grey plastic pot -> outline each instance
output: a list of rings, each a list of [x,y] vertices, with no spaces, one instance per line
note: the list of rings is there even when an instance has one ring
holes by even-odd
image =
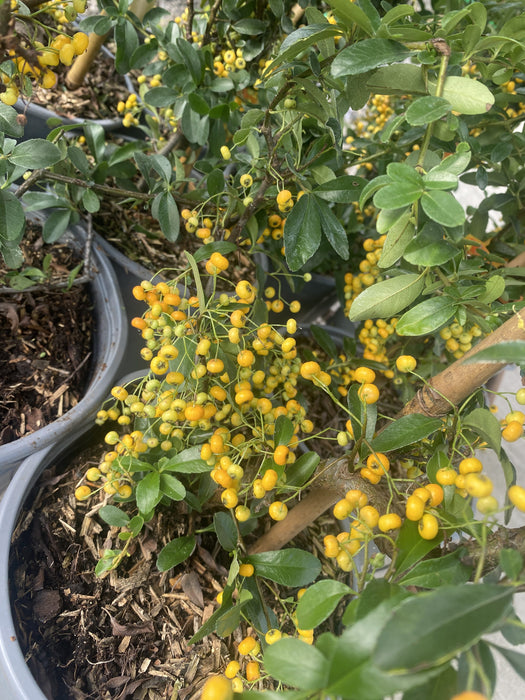
[[[4,494],[0,503],[0,669],[1,697],[5,700],[48,700],[38,685],[25,661],[23,653],[19,645],[10,601],[9,560],[12,535],[22,508],[28,495],[43,471],[72,448],[73,444],[93,426],[92,419],[87,423],[85,419],[52,444],[27,458],[20,466]]]
[[[53,422],[26,436],[0,446],[0,493],[7,484],[13,473],[25,458],[33,453],[65,439],[66,435],[87,419],[93,419],[114,379],[122,371],[121,364],[125,354],[128,331],[128,324],[117,278],[111,264],[103,252],[95,246],[93,250],[93,262],[96,272],[91,287],[96,325],[93,337],[93,354],[91,362],[91,379],[82,400],[62,416]],[[71,240],[79,247],[85,239],[84,229],[79,226],[73,226],[70,230]]]
[[[14,107],[19,114],[25,114],[26,120],[23,139],[38,138],[46,138],[51,130],[61,124],[65,126],[76,125],[80,128],[85,123],[97,124],[103,127],[106,132],[120,132],[125,136],[138,136],[142,134],[134,129],[133,132],[123,127],[121,116],[110,119],[85,119],[77,117],[67,117],[57,113],[53,109],[32,102],[26,103],[22,99],[18,99]],[[135,92],[133,84],[127,75],[123,75],[122,79],[130,93]],[[114,59],[113,54],[103,46],[101,51],[106,57]],[[46,125],[49,119],[59,120],[52,127]]]

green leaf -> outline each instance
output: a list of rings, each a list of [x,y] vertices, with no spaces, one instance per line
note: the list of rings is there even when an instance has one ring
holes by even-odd
[[[379,268],[386,268],[392,266],[403,254],[407,246],[413,240],[415,229],[412,219],[412,209],[408,208],[402,216],[400,216],[388,232],[386,239],[383,246],[381,256],[378,262]]]
[[[434,168],[427,173],[423,178],[424,185],[426,189],[433,189],[444,190],[456,188],[458,184],[458,178],[456,174],[442,169],[438,169]]]
[[[449,297],[443,296],[438,296],[419,303],[401,316],[396,327],[396,331],[399,335],[412,336],[426,335],[433,332],[452,318],[456,312],[458,303]]]
[[[525,362],[525,341],[504,341],[491,346],[477,352],[464,360],[464,364],[473,364],[481,362],[486,363],[494,363],[521,364]]]
[[[452,666],[446,666],[442,672],[438,675],[434,676],[423,685],[419,685],[412,690],[409,690],[403,694],[403,700],[432,700],[449,700],[456,692],[458,688],[458,672]]]
[[[47,243],[53,243],[60,239],[67,229],[70,222],[72,212],[67,209],[61,209],[52,212],[46,219],[42,228],[42,238]]]
[[[345,27],[353,30],[355,24],[367,34],[371,36],[374,32],[374,28],[372,23],[364,11],[356,4],[349,3],[345,0],[327,0],[327,4],[332,8],[336,17],[340,19]]]
[[[238,21],[233,24],[233,29],[240,34],[255,36],[264,33],[267,27],[267,23],[262,20],[254,19],[250,18],[246,18]]]
[[[153,471],[150,472],[141,479],[137,485],[136,492],[136,499],[139,510],[142,514],[150,513],[158,503],[162,495],[160,488],[160,476],[159,472]]]
[[[345,48],[337,54],[332,64],[331,74],[336,78],[365,73],[376,68],[394,63],[401,63],[412,54],[403,44],[388,39],[370,38],[353,44]]]
[[[340,203],[351,203],[357,200],[362,190],[366,183],[366,179],[359,177],[346,175],[326,181],[316,188],[313,192],[317,197],[331,202]]]
[[[387,164],[387,175],[393,180],[399,183],[410,183],[422,189],[423,181],[422,177],[414,167],[405,162],[397,163],[399,162],[395,162]]]
[[[385,318],[393,316],[410,304],[418,297],[425,285],[422,276],[415,274],[408,274],[394,277],[375,284],[363,291],[354,301],[351,307],[349,317],[353,321],[357,321],[381,317]]]
[[[174,539],[164,546],[160,552],[157,559],[157,567],[160,572],[167,571],[190,557],[194,550],[196,545],[196,541],[194,535],[189,535]]]
[[[343,260],[347,260],[349,256],[348,240],[348,236],[343,226],[337,218],[327,203],[321,199],[316,199],[317,208],[321,229],[334,250]]]
[[[206,462],[200,458],[200,446],[193,446],[182,451],[159,465],[160,471],[163,472],[167,471],[180,473],[197,474],[211,471],[211,467]]]
[[[436,267],[442,265],[452,259],[460,250],[447,240],[443,238],[443,229],[438,225],[433,222],[427,222],[423,227],[420,232],[408,245],[403,254],[404,259],[411,264],[426,267]]]
[[[275,67],[294,58],[305,51],[311,46],[325,39],[331,38],[341,35],[341,31],[338,27],[327,24],[311,24],[294,31],[285,38],[282,43],[277,57],[265,70],[265,75],[271,73]]]
[[[290,548],[284,550],[259,553],[248,556],[246,561],[254,566],[256,575],[263,577],[285,586],[303,586],[309,584],[317,577],[321,570],[321,562],[309,552],[298,549]]]
[[[0,132],[3,132],[7,136],[18,138],[23,136],[24,130],[23,125],[18,123],[17,116],[18,118],[18,113],[13,107],[0,102]]]
[[[415,100],[410,104],[405,113],[406,121],[412,126],[420,126],[425,125],[442,118],[451,110],[451,105],[446,99],[438,97],[428,96],[424,96]]]
[[[59,162],[62,158],[61,150],[54,144],[44,139],[32,139],[16,144],[8,158],[10,162],[18,166],[28,169],[47,168]]]
[[[375,94],[401,95],[406,94],[426,94],[427,90],[422,66],[406,63],[378,68],[367,81],[367,87]]]
[[[438,588],[445,585],[450,585],[466,583],[469,579],[472,572],[472,567],[467,566],[461,562],[462,553],[458,550],[440,558],[421,561],[399,580],[399,584],[406,586],[416,586],[422,588]]]
[[[285,638],[267,647],[264,654],[263,661],[266,672],[276,679],[290,686],[310,691],[320,690],[324,687],[328,664],[327,660],[316,647],[307,645],[295,638]]]
[[[491,304],[499,298],[504,293],[506,285],[505,278],[497,274],[488,279],[485,284],[485,290],[478,298],[479,302],[487,305]]]
[[[399,532],[396,542],[397,555],[395,563],[396,576],[413,566],[430,552],[438,545],[443,537],[439,536],[433,540],[426,540],[422,539],[418,531],[418,525],[416,522],[405,520]]]
[[[95,213],[99,211],[100,207],[100,200],[96,193],[93,190],[87,189],[82,193],[82,203],[84,207],[88,213]]]
[[[223,511],[219,511],[214,514],[213,521],[215,532],[222,547],[229,552],[233,551],[237,546],[238,537],[236,528],[230,513],[227,513]]]
[[[508,587],[489,584],[444,586],[432,592],[419,595],[403,602],[382,630],[374,655],[374,661],[380,669],[395,671],[412,671],[440,664],[473,645],[485,633],[506,616],[512,601],[513,590]]]
[[[458,145],[455,153],[445,158],[429,172],[433,172],[441,170],[458,175],[465,171],[469,164],[471,157],[470,147],[464,142],[458,143]]]
[[[310,325],[310,332],[317,343],[331,359],[336,360],[338,356],[339,351],[335,341],[330,334],[321,326],[314,324]]]
[[[302,455],[292,464],[286,466],[286,484],[290,487],[298,487],[303,485],[311,477],[320,461],[320,456],[316,453],[311,451]]]
[[[399,418],[390,423],[376,436],[372,442],[373,449],[377,452],[386,452],[398,449],[422,440],[430,435],[434,432],[442,428],[443,424],[442,420],[438,418],[427,417],[421,414],[410,414]]]
[[[173,242],[178,239],[180,230],[180,218],[177,205],[171,193],[169,192],[163,192],[155,197],[151,209],[152,214],[159,222],[161,229],[167,240]]]
[[[462,421],[463,427],[467,427],[478,435],[487,442],[490,447],[498,456],[501,448],[501,426],[496,416],[487,409],[479,407],[471,411]]]
[[[442,93],[442,98],[446,99],[450,104],[453,110],[462,114],[471,115],[483,114],[490,110],[495,100],[494,96],[484,83],[467,77],[455,76],[449,76],[445,81]],[[434,95],[436,91],[436,83],[429,81],[428,84],[429,92]]]
[[[424,191],[423,186],[410,181],[404,182],[396,182],[380,189],[374,196],[373,201],[375,206],[379,208],[394,209],[405,207],[415,202],[420,198]]]
[[[426,471],[428,477],[431,482],[436,483],[436,474],[439,469],[444,468],[450,468],[451,464],[449,459],[445,452],[440,451],[442,450],[437,450],[431,457],[427,464]]]
[[[167,473],[160,473],[160,488],[161,492],[172,500],[177,501],[183,500],[186,495],[186,490],[183,484],[175,477]]]
[[[335,609],[339,603],[342,597],[351,593],[353,591],[345,584],[335,580],[327,579],[316,583],[308,587],[298,603],[296,610],[297,619],[299,628],[304,629],[313,629],[323,622]]]
[[[294,425],[288,416],[280,415],[275,422],[274,439],[275,445],[288,445],[294,434]]]
[[[524,565],[522,553],[514,549],[502,549],[499,553],[499,559],[500,567],[508,578],[513,581],[517,581]]]
[[[283,234],[286,259],[289,269],[293,272],[300,268],[314,255],[318,248],[321,240],[321,225],[319,217],[317,201],[314,195],[304,194],[299,200],[287,216]]]
[[[128,515],[118,507],[111,505],[104,505],[98,512],[99,516],[108,524],[113,527],[123,527],[127,526],[130,520]]]
[[[386,185],[391,184],[391,178],[386,175],[380,175],[375,178],[368,183],[363,189],[360,196],[359,201],[359,206],[362,210],[366,203],[371,196],[376,192]]]
[[[0,189],[0,246],[4,246],[7,241],[16,244],[20,241],[25,229],[25,217],[24,210],[20,201],[13,193],[5,189]]]
[[[431,190],[425,192],[421,198],[421,205],[425,213],[429,218],[446,227],[453,227],[460,226],[465,220],[465,212],[462,206],[458,201],[451,193],[440,190]]]

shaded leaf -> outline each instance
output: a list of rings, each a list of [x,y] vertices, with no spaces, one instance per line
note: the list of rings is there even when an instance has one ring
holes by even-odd
[[[439,296],[421,302],[402,315],[396,327],[396,331],[399,335],[412,336],[426,335],[433,332],[452,318],[456,312],[458,303],[449,297]]]
[[[412,54],[403,44],[388,39],[372,38],[363,40],[345,48],[337,54],[332,65],[332,73],[334,77],[362,74],[379,67],[394,63],[401,63]]]
[[[297,619],[299,628],[306,629],[311,629],[316,627],[322,622],[334,611],[342,597],[352,592],[348,586],[339,581],[327,579],[316,583],[306,589],[297,606],[296,611]]]
[[[196,546],[196,541],[194,535],[189,535],[174,539],[164,546],[160,552],[157,559],[157,567],[159,571],[167,571],[181,563],[191,556]]]
[[[388,424],[373,440],[372,446],[375,451],[386,452],[404,447],[419,441],[425,438],[442,427],[443,423],[441,419],[428,417],[421,414],[412,414],[403,416]]]
[[[317,577],[321,570],[320,561],[311,553],[298,549],[291,548],[280,551],[264,552],[247,556],[246,561],[254,566],[256,574],[285,586],[303,586],[309,584]]]

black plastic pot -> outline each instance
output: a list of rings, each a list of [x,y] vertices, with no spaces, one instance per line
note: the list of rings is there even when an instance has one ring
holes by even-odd
[[[103,252],[96,245],[93,250],[93,262],[96,273],[90,285],[94,308],[95,320],[94,344],[91,367],[91,379],[82,400],[58,419],[34,432],[4,445],[0,445],[0,491],[6,486],[13,473],[26,457],[53,444],[62,442],[70,432],[76,433],[77,427],[85,421],[93,419],[117,374],[128,370],[121,367],[127,348],[128,323],[116,275],[109,261]],[[85,230],[79,226],[73,226],[68,235],[73,245],[80,247],[85,239]],[[42,220],[41,216],[35,215],[36,220]]]

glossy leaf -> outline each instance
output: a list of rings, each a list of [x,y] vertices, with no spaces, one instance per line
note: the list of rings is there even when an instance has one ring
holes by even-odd
[[[443,424],[442,420],[438,418],[434,418],[415,413],[401,417],[390,423],[373,439],[372,446],[375,451],[386,452],[401,448],[422,440],[441,428]]]
[[[404,601],[382,630],[374,655],[374,660],[380,669],[395,671],[405,671],[425,668],[442,663],[473,644],[497,623],[505,618],[512,600],[513,590],[508,587],[488,584],[444,586],[434,591]]]
[[[340,19],[347,29],[353,29],[356,24],[361,29],[367,34],[370,35],[374,33],[374,28],[372,23],[366,14],[358,5],[349,3],[344,0],[327,0],[327,4],[333,9],[336,17]]]
[[[445,81],[442,93],[442,97],[449,102],[453,110],[462,114],[469,115],[483,114],[490,110],[495,100],[494,96],[484,83],[464,76],[449,76]],[[429,80],[429,90],[432,95],[436,90],[436,84]]]
[[[328,579],[318,582],[307,588],[297,605],[296,612],[299,629],[313,629],[323,622],[335,609],[343,597],[351,592],[351,589],[343,583],[335,580]]]
[[[47,168],[59,162],[62,158],[62,154],[59,148],[54,144],[44,139],[30,139],[16,145],[13,149],[8,157],[9,161],[15,165],[30,169],[34,168],[36,164],[41,168]]]
[[[172,500],[177,501],[183,500],[186,495],[186,489],[182,483],[175,477],[167,473],[160,473],[160,488],[161,492]]]
[[[402,63],[380,68],[371,75],[367,81],[367,86],[372,92],[380,94],[426,94],[427,92],[422,66],[406,63]]]
[[[439,296],[421,302],[402,315],[396,327],[396,331],[399,335],[406,336],[414,336],[425,335],[433,332],[452,318],[456,312],[457,307],[457,303],[449,297]]]
[[[413,126],[420,126],[428,124],[445,116],[451,109],[451,105],[446,99],[432,96],[425,96],[417,99],[410,104],[405,113],[405,117],[408,123]]]
[[[438,545],[443,537],[439,536],[433,540],[425,540],[420,537],[418,530],[418,526],[416,522],[405,520],[399,532],[396,542],[396,547],[398,552],[395,564],[396,580],[398,575],[413,566],[430,552]]]
[[[495,415],[485,408],[474,408],[467,416],[463,418],[463,426],[467,427],[478,435],[499,455],[501,445],[501,427],[499,422]]]
[[[98,514],[102,520],[111,526],[118,527],[124,527],[131,521],[128,515],[118,507],[111,505],[104,505],[98,512]]]
[[[24,132],[24,126],[17,121],[18,113],[13,107],[0,102],[0,131],[7,136],[18,138],[22,136]]]
[[[394,63],[401,63],[412,54],[403,44],[388,39],[370,38],[353,44],[345,48],[337,54],[332,65],[332,73],[334,77],[341,77],[365,73],[376,68]]]
[[[205,461],[200,458],[200,446],[194,446],[184,450],[172,457],[159,463],[159,467],[162,472],[166,471],[182,473],[195,474],[212,471],[210,467]]]
[[[288,486],[293,487],[301,486],[307,482],[314,472],[320,460],[319,454],[311,451],[301,455],[294,463],[286,466],[286,482]]]
[[[23,207],[18,198],[11,192],[5,189],[0,189],[0,246],[4,246],[7,241],[17,243],[20,239],[25,228],[25,216]]]
[[[347,260],[349,256],[348,240],[348,236],[344,228],[327,203],[321,199],[316,199],[317,208],[321,229],[323,233],[326,237],[334,250],[343,260]]]
[[[276,679],[290,686],[304,690],[313,691],[322,689],[325,683],[328,664],[327,660],[316,647],[307,645],[298,639],[292,638],[285,638],[267,647],[264,654],[263,661],[266,672]]]
[[[67,209],[57,209],[50,214],[45,220],[42,230],[42,238],[47,243],[52,243],[58,241],[66,231],[70,223],[72,212]]]
[[[422,561],[417,564],[404,576],[399,581],[400,584],[406,586],[415,586],[428,589],[437,588],[441,586],[466,583],[470,578],[472,571],[472,567],[467,566],[461,562],[461,555],[460,550],[436,559],[431,559]]]
[[[213,521],[215,532],[222,547],[229,552],[233,551],[237,545],[238,536],[236,528],[230,513],[219,511],[214,514]]]
[[[254,566],[256,574],[285,586],[303,586],[309,584],[317,577],[321,570],[320,561],[311,553],[298,549],[291,548],[278,551],[264,552],[247,556],[246,561]]]
[[[381,317],[385,318],[397,314],[414,301],[420,294],[424,286],[424,279],[418,274],[407,274],[394,277],[375,284],[363,291],[354,301],[351,307],[349,317],[353,321],[357,321]]]
[[[427,190],[430,189],[447,190],[456,188],[458,184],[458,176],[449,171],[434,168],[425,175],[423,177],[424,185]]]
[[[453,227],[460,226],[465,220],[465,212],[462,206],[458,201],[451,193],[441,190],[431,190],[425,192],[421,198],[421,205],[426,215],[432,220],[446,227]]]
[[[136,500],[140,513],[145,514],[149,513],[153,510],[160,500],[162,496],[160,489],[160,476],[159,472],[153,471],[147,474],[138,482],[136,490]]]
[[[275,426],[274,439],[275,445],[288,445],[294,434],[294,425],[290,419],[284,415],[280,415],[275,422]]]
[[[352,203],[357,199],[366,183],[365,179],[360,177],[344,175],[327,181],[316,187],[313,192],[317,197],[331,202],[342,203]]]
[[[464,360],[464,364],[487,363],[492,363],[519,364],[525,362],[525,341],[504,341],[475,352],[475,354]]]
[[[286,259],[290,271],[296,271],[301,267],[314,255],[318,248],[321,240],[321,226],[316,199],[314,195],[305,194],[299,200],[287,216],[283,234]]]
[[[379,208],[394,209],[404,207],[417,201],[423,193],[423,186],[410,181],[403,182],[396,182],[380,189],[374,196],[373,201],[375,206]]]
[[[159,571],[167,571],[181,563],[190,557],[194,550],[196,545],[196,541],[194,535],[189,535],[174,539],[164,546],[160,552],[157,559],[157,567]]]
[[[409,243],[404,252],[403,256],[405,260],[411,264],[426,267],[440,266],[452,259],[458,253],[459,249],[447,240],[443,238],[443,229],[438,225],[433,222],[427,222],[423,227],[418,235]]]
[[[380,268],[389,268],[401,258],[406,248],[412,240],[414,236],[415,228],[412,219],[412,210],[410,208],[401,216],[389,230],[383,246],[381,256],[378,262]]]

